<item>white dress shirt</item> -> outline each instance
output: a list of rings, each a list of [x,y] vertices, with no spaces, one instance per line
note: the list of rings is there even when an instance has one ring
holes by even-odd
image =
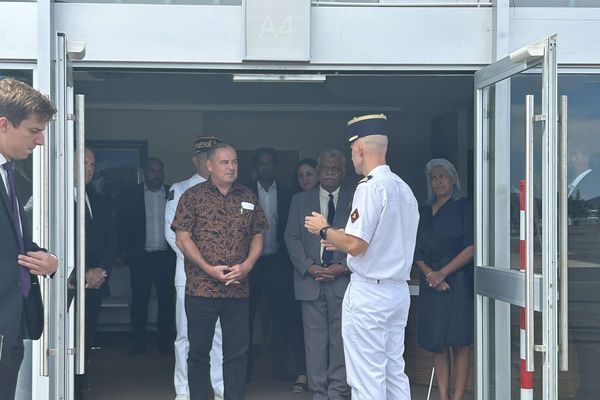
[[[364,253],[357,256],[347,255],[347,263],[350,270],[360,277],[370,279],[405,281],[409,280],[414,253],[419,216],[418,205],[410,187],[386,165],[380,165],[371,171],[369,179],[363,179],[358,185],[354,195],[351,214],[345,229],[345,233],[360,238],[370,245]]]
[[[263,255],[267,256],[275,254],[279,247],[277,240],[278,207],[277,200],[277,192],[276,181],[266,190],[257,180],[257,187],[258,191],[259,203],[264,212],[269,224],[269,229],[264,234],[264,240]]]
[[[144,187],[145,214],[146,222],[146,236],[145,251],[162,251],[167,250],[167,243],[165,238],[164,229],[165,220],[164,216],[166,200],[166,195],[163,186],[159,190],[155,192],[149,190],[145,184]]]
[[[2,178],[3,183],[6,191],[6,193],[10,195],[9,191],[7,173],[5,169],[4,168],[4,164],[8,162],[8,161],[0,152],[0,175]]]
[[[329,192],[320,186],[319,193],[320,205],[320,209],[321,213],[327,221],[328,215]],[[332,192],[335,210],[337,210],[337,205],[339,196],[339,192],[340,188],[339,187],[333,192]],[[324,247],[325,246],[321,245],[321,251],[320,249],[321,258],[321,262],[323,261],[322,258]]]
[[[5,165],[8,161],[1,153],[0,155],[0,175],[4,184],[4,187],[9,197],[10,197],[7,172],[4,168],[4,163]],[[22,234],[22,230],[20,214],[20,210],[18,207],[18,213],[19,227],[21,230]],[[17,205],[18,203],[18,198],[17,200]]]

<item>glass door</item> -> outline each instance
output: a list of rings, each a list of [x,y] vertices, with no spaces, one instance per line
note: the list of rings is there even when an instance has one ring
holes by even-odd
[[[559,242],[565,229],[559,229],[559,223],[566,220],[566,204],[558,200],[565,198],[566,189],[563,158],[567,146],[559,140],[559,111],[557,103],[556,36],[514,51],[507,57],[475,73],[476,129],[476,196],[475,219],[476,249],[475,266],[477,399],[539,398],[544,399],[559,399],[559,344],[567,343],[566,338],[559,340],[559,316],[566,322],[566,307],[559,313],[559,289],[567,287],[559,279],[559,258]]]
[[[48,317],[45,332],[46,351],[42,351],[41,362],[41,369],[49,378],[48,399],[73,399],[74,374],[84,374],[84,358],[85,282],[84,278],[85,196],[83,157],[84,151],[84,96],[74,96],[70,60],[83,58],[86,49],[82,42],[69,42],[64,34],[58,33],[56,39],[56,72],[54,101],[58,110],[53,130],[48,137],[47,149],[49,153],[48,168],[47,213],[49,224],[49,246],[59,259],[59,268],[53,279],[49,281],[49,289],[46,304]],[[69,304],[69,287],[75,290],[74,300]],[[71,281],[71,274],[77,269],[77,282]]]

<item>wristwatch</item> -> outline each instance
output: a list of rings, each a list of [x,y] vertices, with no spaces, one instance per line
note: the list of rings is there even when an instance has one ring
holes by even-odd
[[[327,234],[327,230],[332,226],[326,226],[322,228],[321,228],[319,232],[319,237],[320,235],[321,239],[326,240]]]

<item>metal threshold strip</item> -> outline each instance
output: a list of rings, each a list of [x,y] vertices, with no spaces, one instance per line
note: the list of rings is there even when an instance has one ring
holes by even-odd
[[[451,3],[445,2],[435,2],[421,3],[417,2],[395,3],[364,3],[342,2],[320,1],[313,1],[310,5],[318,7],[322,6],[327,7],[430,7],[471,7],[475,8],[492,7],[492,1],[480,2],[455,2]]]

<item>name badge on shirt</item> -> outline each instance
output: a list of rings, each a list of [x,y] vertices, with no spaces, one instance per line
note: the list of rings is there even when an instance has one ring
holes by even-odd
[[[241,208],[240,212],[243,213],[243,210],[250,210],[250,211],[254,210],[255,207],[254,204],[247,202],[243,201],[242,203],[241,201]]]

